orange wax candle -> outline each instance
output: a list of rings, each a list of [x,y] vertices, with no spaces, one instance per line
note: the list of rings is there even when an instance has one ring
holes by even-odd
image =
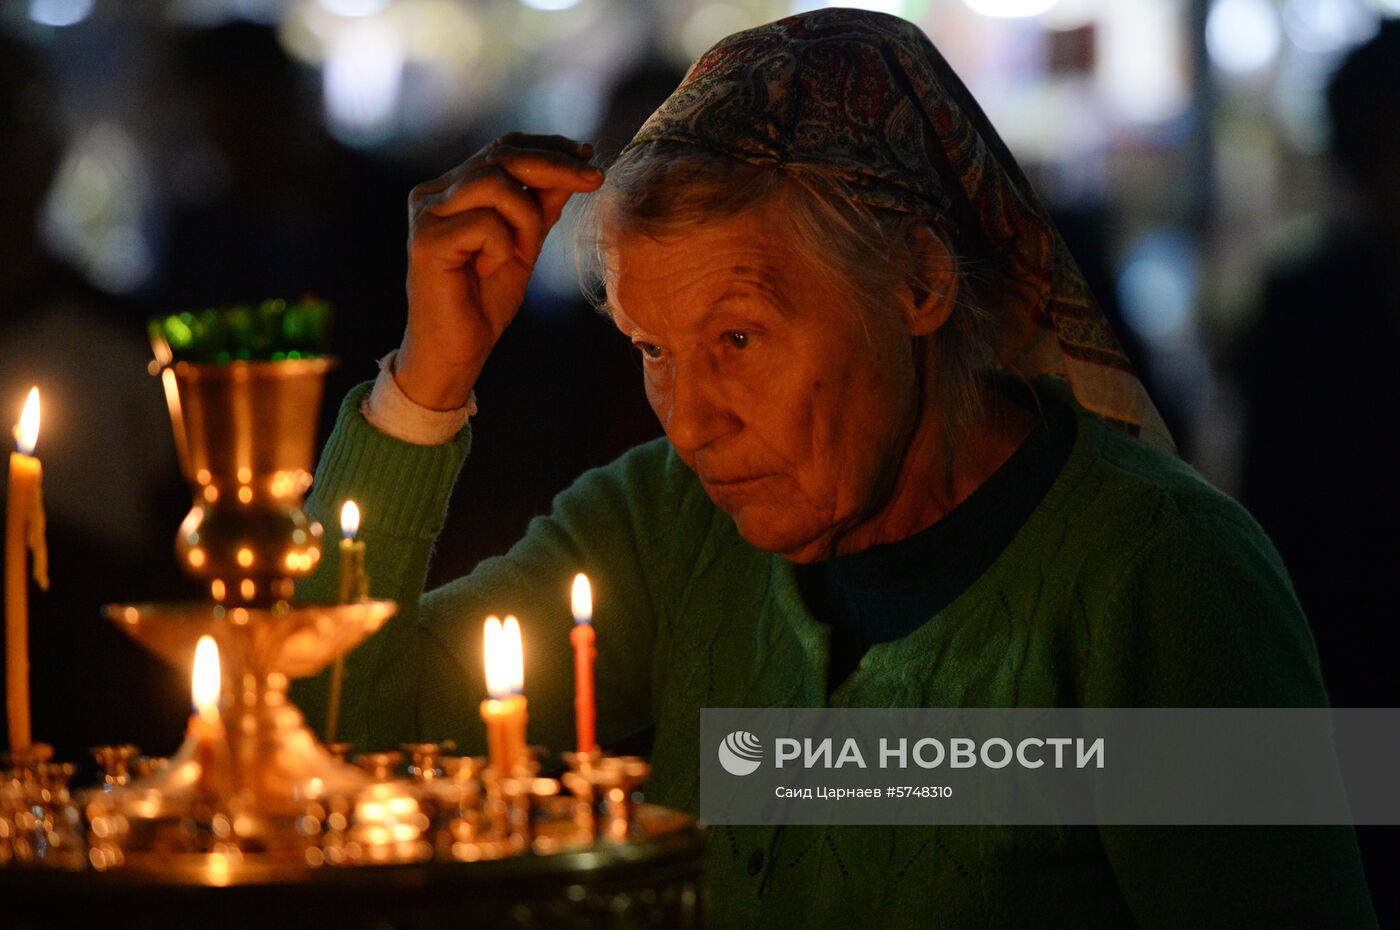
[[[38,387],[31,389],[19,423],[14,430],[18,451],[11,453],[8,489],[5,570],[6,652],[6,688],[10,751],[16,754],[28,751],[32,743],[29,691],[27,552],[33,552],[33,577],[42,590],[48,587],[45,517],[42,502],[42,471],[40,461],[32,455],[37,440],[40,416]]]
[[[487,727],[488,749],[491,767],[502,777],[510,776],[529,759],[525,737],[527,718],[527,700],[521,695],[511,695],[500,699],[488,698],[481,703],[481,716]]]
[[[574,579],[571,602],[575,625],[570,635],[575,657],[575,699],[577,752],[590,753],[596,749],[595,727],[596,715],[594,688],[595,633],[592,623],[592,601],[591,588],[586,574],[580,573]]]
[[[495,615],[486,619],[484,634],[484,653],[488,698],[481,703],[480,711],[487,730],[490,765],[500,777],[510,777],[529,760],[526,738],[527,702],[523,694],[523,650],[518,620],[508,615],[503,623]]]

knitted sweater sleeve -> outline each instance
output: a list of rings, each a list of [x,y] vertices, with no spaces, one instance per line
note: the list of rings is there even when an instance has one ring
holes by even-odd
[[[1311,634],[1278,555],[1255,522],[1231,501],[1221,498],[1205,507],[1164,506],[1165,514],[1126,565],[1105,613],[1096,620],[1086,680],[1085,705],[1105,707],[1315,707],[1327,704]],[[1376,927],[1352,827],[1207,827],[1103,826],[1099,834],[1122,891],[1142,927]]]
[[[405,740],[455,740],[463,751],[480,752],[486,743],[478,705],[485,696],[482,654],[482,621],[489,614],[519,616],[522,626],[531,741],[556,750],[572,748],[574,734],[572,624],[568,596],[574,572],[590,574],[595,595],[597,733],[604,745],[650,727],[655,624],[675,525],[657,526],[648,515],[666,512],[676,476],[664,445],[641,446],[607,468],[591,470],[558,496],[550,514],[533,519],[524,537],[506,555],[482,561],[473,572],[425,594],[423,590],[432,547],[442,527],[452,489],[471,442],[470,426],[442,446],[414,446],[376,431],[358,410],[369,385],[362,385],[349,393],[320,461],[307,509],[327,527],[336,527],[339,504],[349,496],[361,504],[372,596],[397,600],[398,614],[347,658],[339,737],[361,748],[392,748]],[[297,587],[301,600],[332,598],[338,566],[337,547],[328,540],[318,573]],[[324,722],[329,673],[297,683],[292,694],[314,728]],[[489,500],[489,488],[466,500]]]

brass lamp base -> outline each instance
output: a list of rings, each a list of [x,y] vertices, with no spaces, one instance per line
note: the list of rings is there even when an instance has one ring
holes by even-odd
[[[177,667],[188,668],[199,636],[212,635],[220,648],[223,687],[221,715],[215,722],[193,716],[184,743],[166,768],[91,799],[93,827],[112,836],[106,851],[94,851],[91,862],[101,868],[110,854],[127,867],[167,867],[171,856],[211,856],[230,870],[246,867],[264,870],[280,862],[303,869],[309,841],[304,828],[308,808],[327,800],[357,797],[374,782],[367,773],[336,758],[321,746],[287,695],[288,679],[314,673],[379,629],[398,607],[390,600],[363,600],[349,604],[227,608],[208,603],[109,605],[103,612],[145,647]],[[380,787],[413,803],[407,785]]]

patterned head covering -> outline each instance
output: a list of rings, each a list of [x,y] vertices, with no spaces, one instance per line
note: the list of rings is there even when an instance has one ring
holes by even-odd
[[[988,261],[994,270],[1002,329],[1001,365],[1028,378],[1051,374],[1068,381],[1078,402],[1114,426],[1173,452],[1171,437],[1030,184],[975,101],[928,38],[913,24],[892,16],[855,10],[827,9],[784,19],[726,37],[694,63],[682,83],[643,126],[628,148],[658,140],[697,145],[752,164],[826,175],[840,181],[855,199],[871,206],[933,217],[950,236],[956,251]]]

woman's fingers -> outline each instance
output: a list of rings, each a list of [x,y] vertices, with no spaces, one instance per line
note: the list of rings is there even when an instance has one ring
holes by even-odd
[[[536,191],[557,190],[571,193],[593,191],[603,182],[603,172],[583,160],[562,153],[503,147],[494,150],[489,159],[474,163],[468,162],[448,176],[418,187],[410,196],[411,203],[432,206],[480,179],[491,179],[498,174],[505,174],[519,186]]]
[[[539,196],[543,224],[545,229],[552,229],[559,219],[568,200],[576,192],[568,190],[551,189],[540,191]]]
[[[581,158],[555,152],[544,153],[537,150],[500,148],[495,156],[502,170],[531,191],[536,197],[540,208],[542,239],[557,222],[567,201],[574,193],[593,192],[603,185],[604,173]],[[591,153],[591,146],[584,145],[583,149]]]
[[[489,159],[473,165],[469,162],[453,173],[450,181],[444,185],[442,179],[417,187],[410,197],[410,222],[416,224],[423,212],[442,217],[484,207],[496,209],[516,229],[517,249],[526,265],[532,265],[548,232],[557,221],[564,204],[573,193],[591,191],[602,185],[603,173],[572,154],[500,145],[488,149]]]
[[[520,184],[533,189],[560,189],[578,192],[593,190],[602,182],[603,173],[585,160],[561,153],[529,149],[501,148],[492,156],[491,164],[497,165],[517,180]]]
[[[571,139],[562,135],[540,134],[530,134],[514,131],[500,137],[488,146],[522,148],[545,149],[572,155],[585,160],[592,157],[593,149],[591,144]]]
[[[473,173],[489,165],[502,163],[519,155],[535,154],[544,158],[554,158],[558,164],[573,164],[584,166],[593,153],[593,146],[556,135],[535,135],[513,132],[496,139],[462,163],[436,178],[418,185],[410,195],[410,201],[442,192]],[[522,178],[521,183],[531,187],[530,181]]]
[[[492,167],[458,182],[440,193],[422,202],[422,210],[435,217],[443,218],[481,208],[495,209],[515,231],[515,246],[522,259],[531,265],[541,246],[544,234],[541,206],[537,198],[501,169]]]
[[[478,208],[444,217],[433,217],[419,224],[411,241],[413,264],[448,271],[459,269],[473,262],[477,277],[484,279],[511,260],[515,253],[515,231],[496,209]]]
[[[558,221],[566,203],[573,194],[592,192],[601,187],[604,181],[604,172],[580,159],[552,154],[542,157],[536,152],[513,152],[508,150],[503,152],[502,168],[536,194],[540,206],[543,234],[547,234]],[[591,154],[591,146],[586,147]]]

